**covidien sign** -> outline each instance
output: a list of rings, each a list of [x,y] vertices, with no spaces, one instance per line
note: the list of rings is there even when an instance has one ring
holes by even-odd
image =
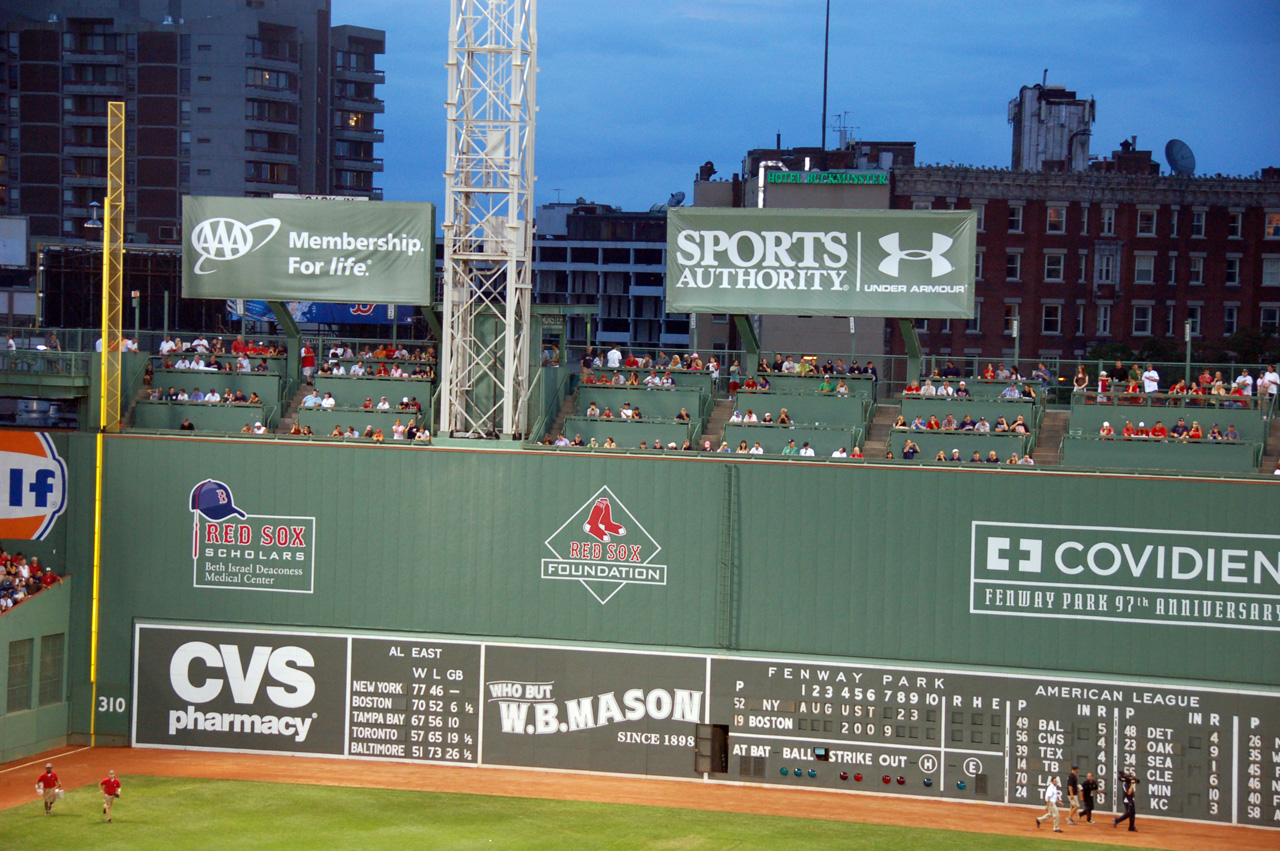
[[[681,208],[668,210],[668,256],[666,294],[670,311],[689,312],[807,314],[811,315],[969,318],[973,315],[976,229],[973,213],[962,211],[736,210],[704,208]]]

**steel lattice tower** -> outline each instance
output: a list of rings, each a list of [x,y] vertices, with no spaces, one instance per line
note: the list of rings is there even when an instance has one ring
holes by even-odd
[[[536,0],[452,0],[448,70],[446,192],[444,223],[444,339],[442,348],[441,429],[447,433],[491,436],[524,434],[528,391],[536,59]]]

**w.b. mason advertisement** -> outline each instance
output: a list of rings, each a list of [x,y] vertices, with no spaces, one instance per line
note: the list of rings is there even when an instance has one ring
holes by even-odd
[[[971,318],[974,310],[976,220],[970,211],[889,211],[681,208],[668,210],[666,297],[669,310],[680,312],[940,318]]]

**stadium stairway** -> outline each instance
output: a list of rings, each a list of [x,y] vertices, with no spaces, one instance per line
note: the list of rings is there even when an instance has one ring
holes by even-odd
[[[1046,409],[1036,439],[1036,443],[1031,455],[1037,465],[1057,465],[1061,463],[1061,440],[1068,430],[1069,411]]]
[[[276,432],[283,434],[288,434],[297,418],[298,412],[302,404],[302,400],[311,389],[311,385],[304,385],[300,386],[294,397],[288,402],[278,421]]]
[[[885,404],[878,407],[875,415],[868,427],[862,448],[864,456],[868,459],[883,459],[890,436],[893,424],[896,420],[901,406]]]
[[[553,437],[558,437],[562,432],[567,417],[576,413],[577,405],[577,393],[571,393],[566,396],[558,413],[547,433]]]
[[[723,439],[726,424],[732,415],[737,403],[734,399],[725,398],[715,400],[713,409],[707,425],[703,432],[703,439],[710,440],[713,448],[718,448]]]
[[[1260,471],[1264,474],[1269,474],[1273,472],[1280,461],[1280,417],[1274,417],[1271,421]]]

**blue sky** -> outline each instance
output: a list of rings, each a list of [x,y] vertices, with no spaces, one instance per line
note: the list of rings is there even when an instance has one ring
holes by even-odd
[[[1009,166],[1011,143],[1006,103],[1049,68],[1048,80],[1098,100],[1091,152],[1106,155],[1132,134],[1163,163],[1164,144],[1175,136],[1195,151],[1199,173],[1249,174],[1280,161],[1280,99],[1275,81],[1280,55],[1280,1],[1207,3],[1123,0],[1060,2],[914,2],[833,0],[828,115],[847,113],[857,139],[917,141],[917,162]],[[779,131],[784,147],[819,144],[824,0],[542,0],[539,6],[536,154],[537,204],[578,198],[643,210],[678,190],[690,193],[697,166],[711,159],[723,178],[738,170],[747,149],[772,146]],[[439,0],[333,0],[333,22],[387,30],[385,113],[378,121],[388,134],[380,151],[386,170],[377,180],[388,200],[443,201],[448,1]],[[839,135],[828,129],[828,146],[835,146]]]

